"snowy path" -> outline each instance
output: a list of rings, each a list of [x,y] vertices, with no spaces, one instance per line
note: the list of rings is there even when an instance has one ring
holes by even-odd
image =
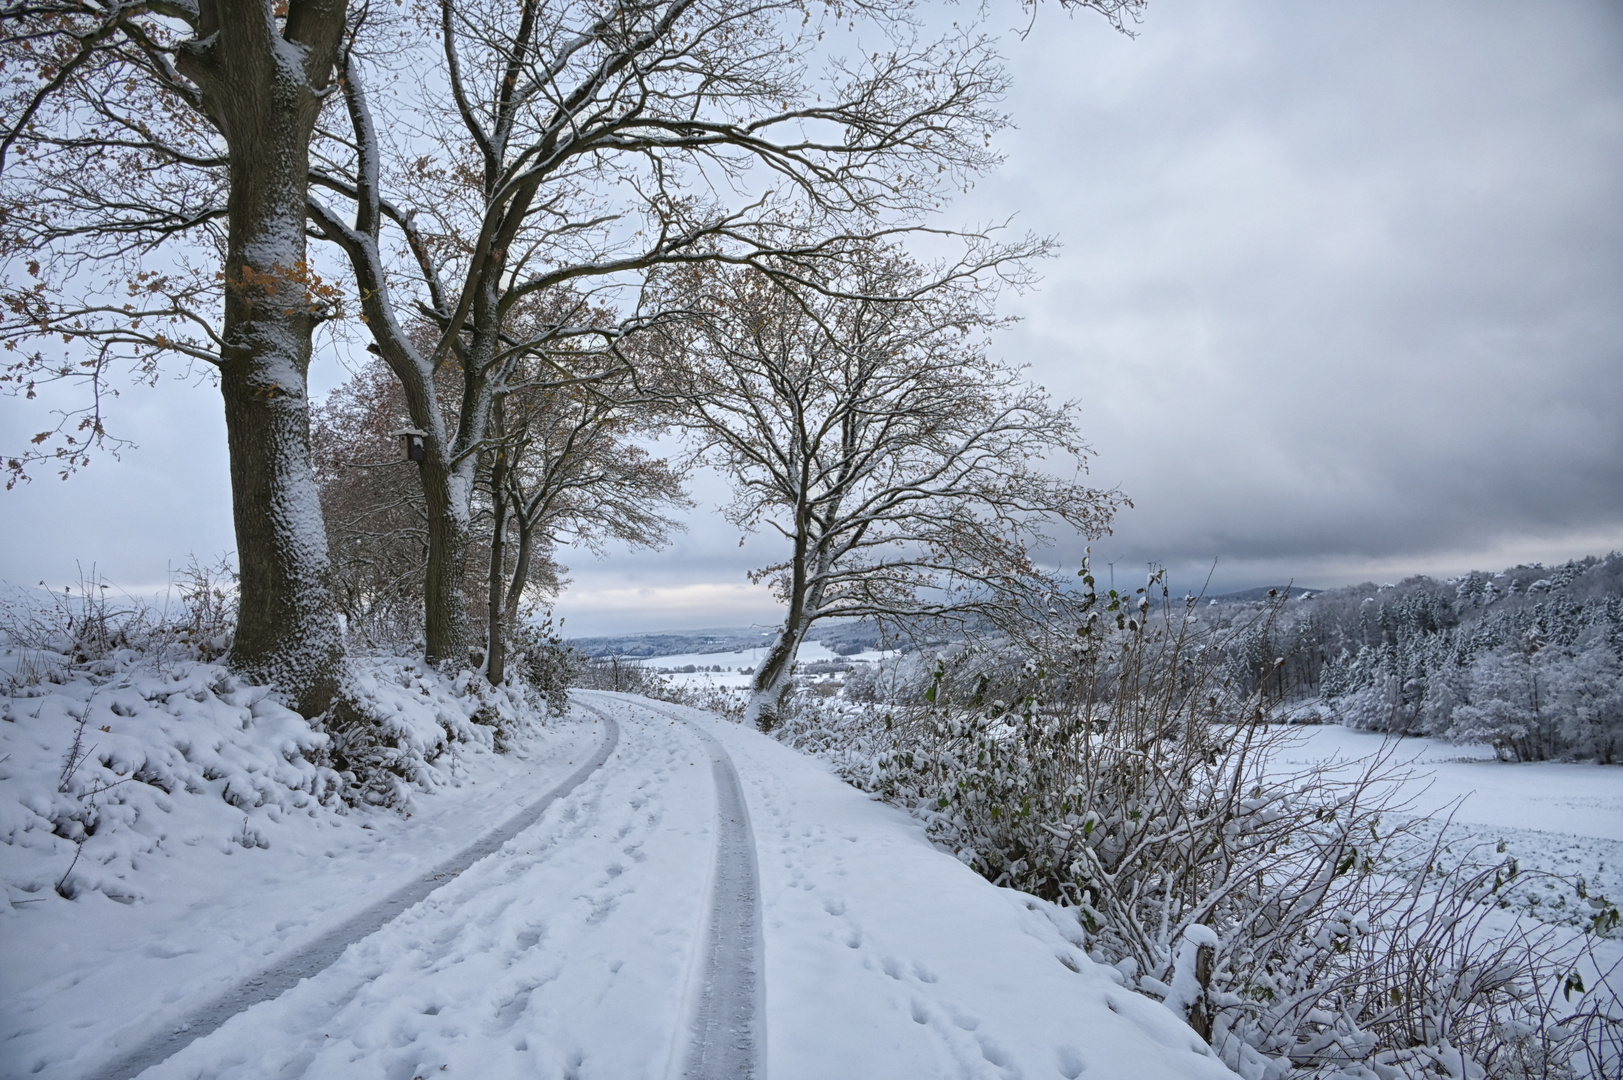
[[[510,842],[347,951],[331,966],[270,1001],[260,1002],[147,1072],[144,1077],[380,1077],[397,1080],[434,1076],[664,1077],[688,1052],[686,994],[714,860],[715,789],[702,742],[691,728],[643,710],[615,710],[623,736],[605,764]]]
[[[234,1016],[256,1004],[274,999],[304,979],[314,976],[334,963],[349,946],[372,934],[536,822],[553,803],[569,794],[604,763],[619,741],[619,728],[612,717],[599,713],[605,724],[605,737],[595,753],[556,787],[417,879],[387,895],[302,948],[186,1016],[167,1032],[162,1032],[89,1075],[95,1080],[126,1080],[171,1057],[192,1042],[210,1034]]]
[[[617,695],[581,692],[581,708],[619,727],[598,768],[586,769],[513,837],[275,998],[258,1001],[139,1074],[145,1079],[303,1077],[312,1080],[508,1080],[674,1080],[679,1077],[825,1080],[829,1077],[1142,1080],[1233,1079],[1187,1026],[1157,1003],[1121,989],[1119,974],[1087,959],[1074,917],[1033,898],[992,886],[926,840],[915,821],[836,780],[822,765],[763,736],[696,710]],[[156,941],[179,931],[179,925],[156,921],[147,930]],[[49,1074],[75,1079],[84,1073],[63,1062]],[[226,894],[241,883],[222,879],[215,886]]]
[[[695,726],[709,755],[717,794],[716,851],[703,953],[703,972],[694,1025],[695,1038],[682,1076],[699,1080],[750,1080],[761,1075],[764,1044],[761,965],[763,953],[759,881],[755,843],[737,771],[721,743]],[[640,707],[667,717],[670,713],[638,703]]]
[[[973,1077],[989,1080],[1197,1080],[1233,1077],[1185,1023],[1156,1003],[1119,987],[1119,974],[1087,958],[1074,915],[1017,892],[996,888],[928,841],[916,821],[837,780],[824,766],[766,737],[696,710],[662,704],[654,707],[689,722],[721,744],[734,763],[756,842],[762,916],[762,1074],[774,1080],[803,1080]],[[594,693],[589,698],[623,717],[642,700]],[[615,1073],[581,1071],[581,1078]]]

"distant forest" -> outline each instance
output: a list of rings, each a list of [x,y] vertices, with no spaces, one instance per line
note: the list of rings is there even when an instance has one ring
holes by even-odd
[[[1224,598],[1208,603],[1204,621],[1214,630],[1242,630],[1228,636],[1228,673],[1235,688],[1264,691],[1284,702],[1319,706],[1320,715],[1362,729],[1488,743],[1506,760],[1585,758],[1615,764],[1623,747],[1623,556],[1616,552],[1559,566],[1519,565],[1498,573],[1475,572],[1445,581],[1417,575],[1394,585],[1368,583],[1322,592],[1248,600]]]

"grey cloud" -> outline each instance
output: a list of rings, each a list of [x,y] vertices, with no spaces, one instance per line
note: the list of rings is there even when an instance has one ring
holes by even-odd
[[[1536,9],[1508,4],[1269,5],[1157,3],[1133,42],[1053,19],[1018,47],[1009,169],[976,193],[987,219],[1018,208],[1024,226],[1058,234],[1066,246],[1039,292],[1016,302],[1028,321],[1003,344],[1055,392],[1079,398],[1079,417],[1099,453],[1094,474],[1137,498],[1104,549],[1193,565],[1215,556],[1272,573],[1292,560],[1350,575],[1401,557],[1427,567],[1467,553],[1623,540],[1623,128],[1623,9],[1600,3]]]
[[[1009,300],[1025,320],[999,344],[1059,396],[1078,398],[1078,418],[1098,452],[1092,478],[1137,500],[1095,552],[1121,565],[1161,559],[1196,586],[1215,557],[1220,589],[1294,578],[1315,585],[1623,548],[1623,6],[1604,0],[1538,6],[1500,0],[1303,4],[1153,0],[1139,38],[1126,40],[1095,19],[1042,5],[1032,34],[1005,42],[1013,76],[1006,167],[948,210],[952,220],[1015,222],[1064,243],[1039,290]],[[133,391],[116,404],[144,447],[121,464],[103,462],[67,485],[46,478],[0,502],[0,575],[16,581],[71,577],[76,556],[129,581],[160,580],[165,562],[230,547],[230,512],[216,395],[177,387],[165,396]],[[714,511],[721,492],[703,491],[688,534],[663,553],[567,554],[583,601],[592,590],[743,584],[744,570],[773,560],[769,537],[745,545]],[[595,628],[616,631],[659,620],[651,609],[604,618]],[[4,403],[0,420],[9,436],[30,429],[20,406]],[[1081,544],[1061,543],[1050,556],[1074,567]]]

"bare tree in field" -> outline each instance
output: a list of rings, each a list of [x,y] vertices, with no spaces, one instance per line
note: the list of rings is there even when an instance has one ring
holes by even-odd
[[[322,143],[310,208],[314,224],[346,254],[360,288],[361,308],[377,349],[401,383],[412,424],[428,433],[419,473],[429,520],[425,649],[430,660],[464,657],[472,640],[465,593],[479,458],[501,438],[493,429],[497,401],[529,387],[588,385],[625,365],[618,350],[628,334],[659,320],[643,285],[660,266],[709,261],[752,263],[790,252],[810,264],[835,240],[921,220],[949,190],[994,163],[988,135],[1003,122],[994,107],[1005,80],[989,41],[966,32],[927,41],[888,4],[817,13],[796,0],[625,0],[609,4],[504,0],[441,0],[408,60],[427,75],[397,98],[366,91],[386,74],[366,59],[364,32],[343,60],[346,125]],[[882,50],[818,61],[819,35],[855,17]],[[434,374],[451,362],[461,371],[456,409],[445,409]],[[538,302],[557,318],[515,321],[514,312]],[[419,342],[407,328],[416,319],[433,327],[432,341]],[[548,364],[562,349],[573,358],[567,374]],[[583,297],[580,306],[553,302],[563,289]],[[596,373],[577,362],[596,352]],[[606,305],[619,311],[611,321],[597,317]]]
[[[90,406],[69,411],[6,460],[13,484],[33,465],[52,463],[66,474],[87,462],[89,451],[110,442],[101,411],[110,372],[128,365],[152,379],[163,357],[177,355],[215,369],[224,398],[240,582],[240,616],[229,662],[239,671],[280,685],[307,714],[323,711],[338,684],[342,645],[327,585],[328,557],[308,450],[307,375],[314,327],[332,312],[334,296],[306,263],[306,222],[309,139],[331,90],[344,39],[345,0],[158,0],[120,4],[88,0],[10,0],[0,7],[0,252],[6,260],[0,330],[12,358],[0,377],[28,397],[53,380],[88,383]]]
[[[684,270],[669,285],[690,314],[669,333],[673,395],[698,443],[697,456],[731,476],[735,493],[728,518],[745,529],[765,528],[783,537],[785,558],[753,575],[770,582],[786,608],[783,624],[755,674],[746,718],[764,729],[774,726],[789,688],[797,650],[817,621],[860,617],[904,625],[924,620],[993,621],[1045,598],[1050,580],[1031,563],[1029,549],[1054,522],[1092,537],[1105,531],[1120,497],[1051,474],[1051,467],[1081,469],[1087,452],[1065,408],[986,353],[985,332],[996,323],[979,278],[932,274],[894,249],[872,244],[837,277],[806,285],[751,270]]]

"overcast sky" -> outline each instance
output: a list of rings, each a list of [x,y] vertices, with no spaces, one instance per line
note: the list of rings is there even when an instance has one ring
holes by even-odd
[[[1064,244],[1036,291],[1008,302],[1025,321],[1001,339],[1002,353],[1076,408],[1096,452],[1093,482],[1122,488],[1136,503],[1094,552],[1133,578],[1153,559],[1196,586],[1216,559],[1215,591],[1293,580],[1315,586],[1566,558],[1623,547],[1623,4],[1486,2],[1316,4],[1230,0],[1153,0],[1136,39],[1115,34],[1100,19],[1044,6],[1030,35],[1005,37],[1013,81],[1005,166],[950,209],[959,222],[1016,221]],[[166,565],[232,548],[223,427],[214,390],[174,384],[125,392],[115,414],[141,448],[63,483],[47,477],[0,497],[0,577],[21,584],[74,581],[76,559],[136,591],[163,581]],[[724,491],[701,477],[689,532],[664,553],[566,554],[574,583],[558,607],[578,634],[769,622],[775,609],[743,572],[778,556],[763,538],[746,543],[713,512]],[[37,427],[18,403],[0,401],[0,449]],[[1080,545],[1062,542],[1048,557],[1074,567]],[[323,388],[343,375],[329,362],[314,377]],[[1008,3],[994,10],[1011,27],[1025,23]]]

